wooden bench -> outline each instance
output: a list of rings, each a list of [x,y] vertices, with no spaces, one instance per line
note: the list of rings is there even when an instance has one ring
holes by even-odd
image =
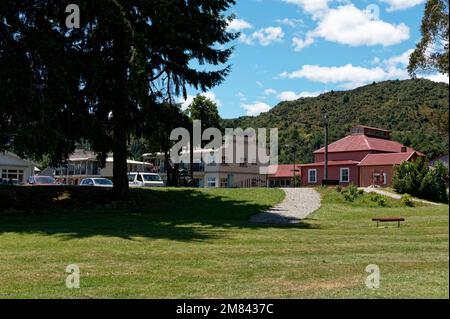
[[[377,223],[377,227],[379,227],[379,224],[385,222],[397,222],[398,224],[398,228],[400,227],[400,223],[406,220],[403,218],[373,218],[372,221],[376,221]]]

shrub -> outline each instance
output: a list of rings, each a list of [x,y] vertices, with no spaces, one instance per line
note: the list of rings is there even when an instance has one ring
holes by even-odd
[[[406,206],[410,207],[414,207],[414,202],[411,195],[407,194],[404,194],[401,198],[402,203]]]
[[[388,206],[387,205],[387,198],[385,196],[381,195],[379,196],[381,197],[379,197],[377,202],[379,206],[384,207]]]
[[[341,190],[341,192],[343,195],[346,201],[352,202],[356,200],[362,194],[354,184],[350,184],[345,190]]]
[[[384,207],[388,206],[387,205],[387,198],[383,195],[376,193],[371,193],[370,197],[371,201],[376,202],[379,206]]]

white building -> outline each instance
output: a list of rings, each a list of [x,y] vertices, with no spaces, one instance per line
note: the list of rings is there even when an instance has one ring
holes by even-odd
[[[8,152],[0,152],[0,179],[1,183],[9,183],[11,179],[11,181],[16,184],[20,184],[25,183],[29,176],[33,175],[35,167],[33,163],[30,161],[22,159],[14,153]]]

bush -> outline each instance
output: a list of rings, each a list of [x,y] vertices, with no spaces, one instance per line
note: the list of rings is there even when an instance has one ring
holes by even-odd
[[[433,167],[429,167],[428,161],[422,158],[420,158],[413,162],[405,162],[395,168],[393,179],[393,187],[395,191],[401,194],[407,194],[432,201],[447,203],[448,199],[447,189],[448,185],[448,168],[440,162]]]
[[[342,191],[342,186],[338,185],[339,186],[336,186],[335,190],[337,191],[335,192],[341,193]]]
[[[383,195],[376,193],[371,193],[370,200],[371,198],[371,201],[375,202],[381,207],[386,207],[387,205],[387,198]]]
[[[360,195],[362,195],[356,186],[352,183],[345,190],[341,190],[341,192],[343,195],[346,201],[352,202],[356,200]]]
[[[401,198],[402,203],[406,206],[410,207],[414,207],[414,202],[411,195],[407,194],[404,194]]]
[[[386,207],[387,205],[387,198],[385,196],[381,195],[378,200],[377,202],[380,207]]]

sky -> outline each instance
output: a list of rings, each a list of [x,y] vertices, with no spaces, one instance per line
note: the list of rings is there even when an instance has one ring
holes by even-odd
[[[229,62],[233,70],[222,84],[204,93],[189,88],[187,100],[181,99],[184,108],[188,106],[195,95],[201,93],[217,103],[222,118],[235,118],[241,116],[255,116],[268,111],[280,102],[299,98],[316,96],[332,90],[348,90],[374,82],[409,78],[406,68],[410,54],[420,39],[420,26],[426,0],[237,0],[237,4],[229,11],[237,16],[228,26],[230,32],[240,32],[241,36],[230,44],[236,48]],[[441,74],[428,74],[423,76],[435,81],[448,83],[448,77]]]

